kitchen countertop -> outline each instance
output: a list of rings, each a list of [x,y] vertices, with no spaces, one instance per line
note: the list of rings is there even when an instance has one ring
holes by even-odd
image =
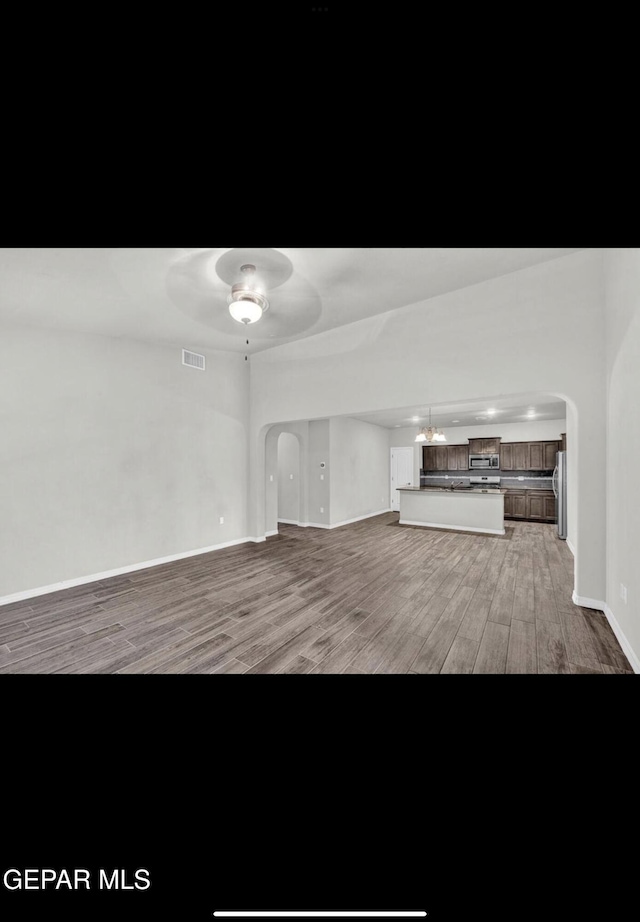
[[[517,486],[509,486],[505,488],[507,492],[546,492],[553,493],[553,488],[549,485],[539,487],[523,486]]]
[[[502,495],[507,493],[508,491],[504,489],[487,489],[478,487],[472,489],[466,488],[456,488],[452,491],[450,487],[439,486],[431,487],[404,487],[398,488],[399,492],[422,493],[434,493],[458,495]]]

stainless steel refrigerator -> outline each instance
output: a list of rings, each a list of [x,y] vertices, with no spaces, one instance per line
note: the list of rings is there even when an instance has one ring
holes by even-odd
[[[556,499],[556,505],[558,537],[563,540],[567,540],[567,451],[557,452],[557,463],[553,477],[553,488]]]

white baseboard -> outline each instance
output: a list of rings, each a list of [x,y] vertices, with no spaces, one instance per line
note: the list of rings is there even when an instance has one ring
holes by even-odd
[[[581,607],[602,611],[604,612],[606,604],[602,601],[593,599],[586,597],[579,597],[574,589],[572,596],[572,601],[577,605]]]
[[[266,538],[245,538],[191,551],[169,556],[87,576],[64,581],[47,586],[21,592],[0,598],[0,607],[67,589],[73,588],[118,576],[205,554],[230,547],[253,542],[259,543],[264,542]]]
[[[605,604],[604,611],[609,623],[633,669],[636,674],[640,674],[640,660],[632,648],[622,629],[609,606]]]
[[[505,536],[506,530],[492,530],[479,528],[458,526],[445,524],[439,524],[405,520],[400,519],[399,525],[419,526],[419,527],[450,530],[500,536]]]
[[[569,539],[566,539],[566,542],[567,546],[571,552],[575,559],[576,553],[575,548]]]
[[[313,526],[316,527],[327,528],[333,530],[333,529],[342,527],[362,521],[388,513],[392,511],[390,508],[386,508],[381,510],[337,523],[327,526],[328,525]]]
[[[640,660],[634,651],[613,613],[610,607],[604,602],[578,596],[574,590],[573,597],[574,604],[587,608],[598,610],[604,613],[621,647],[633,669],[636,674],[640,674]]]
[[[300,523],[297,521],[281,519],[278,519],[278,524],[283,524],[295,526],[299,526]]]
[[[267,532],[265,537],[267,538],[271,537],[276,536],[280,533],[279,532],[277,529],[274,531]]]
[[[296,525],[301,528],[314,528],[328,530],[339,528],[375,517],[394,511],[388,508],[382,510],[333,524],[309,523],[290,522],[285,520],[277,520],[285,524]]]

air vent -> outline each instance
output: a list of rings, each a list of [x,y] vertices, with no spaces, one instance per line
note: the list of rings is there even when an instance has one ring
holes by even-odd
[[[182,364],[189,367],[204,371],[206,370],[206,363],[205,356],[194,353],[183,349],[182,352]]]

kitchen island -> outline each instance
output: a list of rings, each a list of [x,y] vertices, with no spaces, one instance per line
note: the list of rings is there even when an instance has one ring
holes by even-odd
[[[454,489],[439,487],[408,487],[399,489],[400,497],[400,525],[408,525],[482,533],[492,535],[505,535],[504,514],[504,504],[505,490],[472,488]]]

